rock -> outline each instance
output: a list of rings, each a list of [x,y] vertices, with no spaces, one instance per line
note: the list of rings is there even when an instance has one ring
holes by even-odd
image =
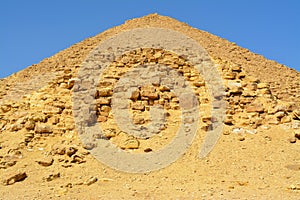
[[[162,92],[167,92],[165,91],[169,92],[170,90],[170,88],[164,85],[163,85],[159,87],[159,90]]]
[[[8,104],[9,105],[1,105],[1,107],[0,107],[2,112],[5,113],[9,112],[11,110],[12,106]]]
[[[30,120],[25,123],[25,128],[28,130],[34,130],[35,126],[35,122],[32,120]]]
[[[279,118],[280,119],[285,116],[285,112],[281,111],[280,111],[276,113],[275,112],[275,117]]]
[[[142,97],[146,97],[147,99],[156,100],[159,98],[158,92],[144,91],[142,91]]]
[[[197,87],[201,87],[205,86],[205,82],[203,81],[195,81],[197,82],[193,82],[193,85]]]
[[[78,151],[79,150],[75,147],[69,147],[67,148],[66,149],[66,154],[70,157]]]
[[[11,131],[17,131],[21,130],[24,126],[23,124],[14,124],[12,125],[11,126]]]
[[[239,142],[240,141],[244,141],[245,139],[245,137],[241,135],[238,137]]]
[[[264,108],[262,104],[256,104],[254,105],[249,105],[246,109],[247,112],[256,112],[260,113],[264,112]]]
[[[60,144],[56,144],[52,146],[52,152],[51,150],[52,155],[63,155],[66,153],[66,149],[65,146],[64,146]]]
[[[35,115],[30,118],[35,122],[45,122],[47,119],[45,115],[43,114],[36,113]]]
[[[266,122],[271,125],[275,125],[279,124],[279,121],[277,117],[273,115],[267,115],[265,118]]]
[[[75,163],[80,164],[86,162],[84,159],[84,156],[82,155],[78,155],[76,154],[72,156],[72,158],[71,163]]]
[[[296,137],[292,137],[287,140],[291,143],[296,143]]]
[[[140,92],[138,91],[133,91],[131,95],[130,99],[134,101],[138,100],[138,99],[140,96]]]
[[[55,179],[60,178],[60,173],[58,172],[59,173],[55,173],[51,174],[48,176],[44,178],[43,179],[49,182]]]
[[[291,117],[289,116],[283,116],[281,119],[281,123],[287,123],[291,122]]]
[[[84,184],[89,186],[98,181],[98,178],[96,177],[93,177],[89,178],[86,182],[85,180]]]
[[[35,132],[38,133],[42,134],[45,133],[52,133],[53,131],[52,127],[50,125],[38,124],[35,126]]]
[[[269,88],[270,87],[268,83],[258,83],[257,86],[258,89]]]
[[[0,165],[0,169],[6,169],[13,166],[18,162],[16,161],[20,158],[19,157],[12,155],[7,155],[2,158],[4,159],[1,159]]]
[[[109,105],[111,102],[111,98],[101,97],[96,100],[96,104],[101,105]]]
[[[292,113],[292,115],[293,119],[298,120],[300,120],[300,109],[296,110],[295,109]]]
[[[149,153],[147,152],[152,152],[152,149],[150,148],[146,148],[145,147],[144,152]]]
[[[4,177],[2,182],[3,182],[4,185],[11,185],[17,182],[23,181],[23,180],[27,178],[27,176],[26,172],[22,171],[15,171],[17,172],[13,172],[9,174]]]
[[[133,118],[133,123],[136,124],[144,124],[145,122],[145,120],[143,116],[139,115],[134,115]]]
[[[34,138],[34,133],[29,133],[31,132],[27,133],[26,132],[24,141],[28,143],[29,142]]]
[[[103,131],[103,135],[107,138],[109,139],[116,136],[117,134],[117,133],[116,129],[110,128],[112,129],[106,129]]]
[[[300,131],[295,131],[295,139],[296,137],[299,141],[300,139]]]
[[[51,115],[56,114],[60,114],[62,111],[62,109],[58,107],[50,106],[45,106],[45,108],[41,111],[45,114],[50,114]]]
[[[102,88],[98,90],[97,89],[96,98],[99,97],[107,97],[111,96],[113,92],[111,88]]]
[[[68,80],[67,89],[72,89],[75,84],[75,82],[81,80],[77,78],[72,78]]]
[[[103,116],[98,116],[97,121],[100,122],[106,122],[107,121],[107,117]]]
[[[130,139],[127,139],[121,148],[126,149],[138,149],[140,144],[140,143],[137,139],[133,138],[128,138]]]
[[[233,125],[234,122],[233,117],[232,115],[227,115],[224,121],[225,124],[228,125]]]
[[[141,111],[145,110],[145,107],[141,101],[136,101],[138,102],[133,102],[132,105],[132,109],[137,110],[141,110]]]
[[[37,163],[42,166],[47,167],[52,165],[54,161],[52,157],[50,156],[44,156],[46,157],[42,157],[36,160]]]
[[[271,94],[271,93],[270,89],[266,88],[262,88],[264,89],[260,89],[259,92],[261,94]]]
[[[230,80],[234,80],[236,77],[237,73],[233,72],[227,72],[224,76],[223,78],[226,79]]]

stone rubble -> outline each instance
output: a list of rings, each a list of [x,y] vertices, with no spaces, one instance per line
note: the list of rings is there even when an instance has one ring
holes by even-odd
[[[44,174],[42,179],[46,182],[54,182],[67,177],[66,173],[71,170],[79,168],[92,158],[88,151],[94,148],[93,144],[83,144],[78,141],[78,132],[75,125],[74,110],[80,109],[80,105],[73,105],[72,94],[76,88],[77,75],[83,61],[88,54],[97,44],[102,39],[113,33],[107,31],[106,36],[98,36],[88,39],[44,60],[40,63],[0,81],[0,170],[3,175],[3,185],[10,185],[27,179],[30,174],[18,169],[26,156],[31,157],[28,166],[32,165],[41,170],[54,169],[60,170]],[[202,41],[201,37],[197,39],[208,52],[222,77],[225,88],[226,112],[224,123],[224,137],[234,137],[243,144],[249,141],[247,137],[260,135],[261,130],[268,130],[274,126],[278,126],[293,130],[293,136],[285,139],[285,143],[294,143],[289,145],[298,145],[300,138],[300,77],[299,72],[293,71],[279,64],[262,58],[223,40],[210,36],[208,41]],[[155,106],[161,106],[165,112],[166,122],[160,133],[153,135],[153,139],[135,137],[119,129],[115,122],[112,102],[115,86],[122,76],[135,67],[147,64],[151,65],[158,64],[165,65],[175,70],[187,81],[198,99],[200,117],[198,126],[200,132],[209,130],[213,121],[211,99],[207,84],[199,72],[184,58],[166,50],[141,48],[115,59],[113,63],[103,72],[93,97],[95,101],[93,107],[98,122],[102,128],[102,134],[96,132],[93,136],[95,140],[103,139],[108,140],[121,149],[133,153],[148,153],[160,149],[174,137],[176,133],[172,131],[179,127],[181,120],[181,109],[179,99],[170,88],[157,81],[149,85],[141,86],[131,93],[128,99],[128,110],[132,119],[133,125],[140,127],[150,125],[150,110]],[[83,178],[82,185],[90,186],[98,181],[97,176]],[[274,71],[274,78],[265,72],[272,67]],[[129,22],[124,26],[129,28],[134,26],[134,22]],[[19,139],[14,143],[9,142],[11,137]],[[264,140],[272,141],[274,137],[266,136]],[[52,138],[58,138],[55,144],[51,143]],[[70,189],[75,185],[71,183],[65,188]],[[200,33],[206,38],[207,33]],[[298,190],[296,186],[291,190]],[[219,50],[213,51],[213,47]]]

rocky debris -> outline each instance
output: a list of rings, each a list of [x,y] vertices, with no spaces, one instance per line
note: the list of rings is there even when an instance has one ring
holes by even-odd
[[[61,136],[62,142],[51,147],[49,158],[39,158],[35,161],[43,166],[59,165],[65,170],[71,170],[77,165],[87,161],[87,157],[80,147],[71,142],[75,140],[77,134],[74,123],[73,111],[78,105],[72,105],[72,91],[77,90],[74,82],[79,81],[76,77],[82,62],[96,44],[104,38],[97,36],[62,52],[0,82],[0,125],[1,143],[12,134],[16,137],[20,137],[26,144],[20,148],[36,149],[45,152],[47,148],[47,138],[51,141],[52,137]],[[226,139],[234,137],[241,141],[248,140],[248,134],[260,134],[260,130],[266,130],[273,126],[284,125],[294,130],[300,129],[299,107],[300,103],[300,77],[298,72],[292,71],[277,63],[265,60],[260,57],[222,40],[209,35],[209,40],[203,39],[201,43],[211,56],[224,80],[227,104],[225,124],[228,129],[224,133]],[[141,48],[131,52],[116,59],[107,69],[100,78],[98,87],[94,96],[96,105],[97,120],[104,130],[102,135],[94,132],[93,139],[108,139],[114,142],[121,135],[127,135],[116,145],[125,150],[141,151],[147,153],[157,149],[149,144],[143,145],[147,141],[128,137],[128,133],[122,133],[116,128],[112,128],[113,123],[112,106],[112,96],[114,87],[119,79],[127,72],[137,66],[145,64],[163,64],[177,71],[189,84],[199,101],[201,114],[199,124],[202,130],[209,130],[213,120],[211,113],[211,97],[208,91],[207,84],[201,76],[185,58],[165,50]],[[167,111],[166,120],[168,126],[176,125],[180,122],[173,119],[180,111],[179,101],[172,89],[155,80],[153,84],[138,87],[129,97],[129,111],[135,125],[145,126],[150,122],[149,111],[153,105],[161,105]],[[22,157],[22,154],[7,153],[10,145],[0,145],[0,169],[13,169]],[[13,174],[4,181],[7,184],[24,179],[25,172]],[[60,177],[60,173],[52,173],[43,180],[50,181]],[[97,181],[97,177],[92,177],[86,181],[84,185],[91,185]],[[95,147],[96,143],[83,144],[84,148],[91,150]],[[299,138],[298,132],[288,141],[295,143]],[[69,183],[63,186],[64,193],[75,184]],[[156,135],[160,140],[170,137],[163,135]],[[22,93],[23,99],[17,94],[14,99],[8,99],[18,93]],[[268,141],[273,140],[269,135],[263,138]],[[146,25],[153,23],[150,19]],[[194,32],[190,28],[188,32]],[[202,35],[205,39],[208,35]],[[53,167],[43,168],[47,170]]]
[[[85,185],[89,186],[97,182],[98,180],[98,178],[96,177],[92,177],[90,178],[86,181],[84,183]]]
[[[18,159],[12,156],[5,156],[4,158],[0,160],[0,169],[6,169],[13,166],[17,163]]]
[[[38,124],[35,126],[35,133],[41,133],[39,134],[48,133],[53,133],[53,130],[51,126],[50,125]]]
[[[64,155],[66,152],[66,147],[61,144],[57,144],[53,145],[51,153],[53,155]]]
[[[300,183],[296,184],[293,184],[288,187],[288,189],[293,190],[300,190]]]
[[[23,180],[27,178],[27,176],[26,172],[22,171],[15,171],[17,172],[13,172],[8,174],[3,177],[2,183],[5,185],[11,185],[17,182],[23,181]]]
[[[75,154],[78,150],[76,147],[70,146],[71,147],[67,147],[65,153],[70,157]]]
[[[54,160],[51,156],[41,156],[40,158],[36,159],[36,162],[40,165],[46,167],[51,166],[53,164]]]
[[[298,110],[294,110],[292,113],[292,115],[293,119],[298,120],[300,120],[300,109],[296,109]]]
[[[130,139],[127,139],[124,143],[121,148],[126,149],[138,149],[140,144],[140,143],[137,139],[133,138],[128,138]]]
[[[49,175],[48,176],[43,178],[43,180],[46,180],[48,182],[52,181],[58,178],[60,178],[61,175],[60,172],[56,172],[58,173],[53,173]]]
[[[291,143],[296,143],[297,139],[296,141],[296,137],[291,137],[287,140]]]
[[[25,140],[24,138],[25,143],[27,143],[31,142],[34,137],[34,133],[33,132],[29,132],[25,134]]]

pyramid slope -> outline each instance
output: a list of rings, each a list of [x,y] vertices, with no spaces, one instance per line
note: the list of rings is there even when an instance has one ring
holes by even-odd
[[[300,72],[287,67],[274,61],[269,60],[260,55],[253,53],[248,50],[226,40],[206,32],[191,27],[184,23],[178,21],[169,17],[157,15],[158,14],[150,14],[150,15],[140,18],[129,20],[124,24],[110,29],[98,35],[87,39],[64,50],[49,58],[45,59],[38,64],[33,65],[26,69],[1,81],[0,84],[0,88],[4,88],[6,84],[13,85],[21,81],[25,82],[31,79],[35,76],[41,76],[41,74],[49,74],[61,72],[64,68],[73,68],[80,65],[90,51],[92,49],[100,42],[122,31],[123,31],[135,28],[148,27],[157,27],[171,29],[182,33],[192,38],[201,44],[208,52],[213,59],[219,59],[241,65],[244,70],[251,76],[256,77],[263,82],[270,83],[272,93],[280,99],[286,101],[291,101],[300,104]],[[5,94],[0,93],[0,98]]]
[[[300,109],[296,109],[299,104],[299,73],[275,62],[266,59],[234,44],[206,32],[195,29],[172,18],[152,14],[141,18],[134,19],[74,45],[41,62],[0,81],[0,172],[1,176],[0,191],[4,199],[38,199],[42,197],[46,199],[180,199],[261,199],[299,199],[300,185],[299,179],[300,161],[299,153],[300,137]],[[146,124],[149,117],[150,106],[161,105],[167,113],[165,126],[159,134],[155,134],[148,138],[140,138],[123,131],[116,125],[112,111],[112,94],[119,79],[131,69],[146,63],[156,63],[168,65],[182,75],[188,81],[199,102],[199,122],[194,140],[182,157],[163,169],[146,173],[126,173],[109,167],[101,162],[89,151],[94,146],[84,143],[75,124],[76,110],[82,111],[72,98],[78,88],[74,83],[83,62],[93,48],[100,42],[124,30],[149,26],[173,29],[191,37],[200,43],[208,52],[225,82],[227,107],[222,135],[208,156],[203,159],[198,158],[199,151],[214,119],[211,113],[211,100],[205,81],[188,61],[174,53],[159,49],[141,49],[130,52],[115,60],[104,72],[93,95],[95,102],[91,108],[96,112],[97,122],[101,125],[104,135],[99,135],[97,131],[93,131],[92,135],[95,140],[107,141],[115,145],[118,149],[131,154],[139,153],[148,154],[161,149],[172,141],[182,121],[179,101],[169,88],[159,83],[142,86],[132,93],[130,98],[129,111],[135,124]],[[124,164],[119,159],[117,164]]]

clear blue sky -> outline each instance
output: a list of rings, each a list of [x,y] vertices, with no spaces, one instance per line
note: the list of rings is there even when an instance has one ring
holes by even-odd
[[[296,0],[225,0],[135,0],[53,0],[49,1],[35,0],[0,0],[0,78],[7,76],[42,60],[88,37],[93,36],[111,27],[122,24],[126,20],[150,14],[155,12],[175,18],[199,29],[204,30],[236,43],[240,46],[247,48],[256,53],[300,71],[300,1]]]

